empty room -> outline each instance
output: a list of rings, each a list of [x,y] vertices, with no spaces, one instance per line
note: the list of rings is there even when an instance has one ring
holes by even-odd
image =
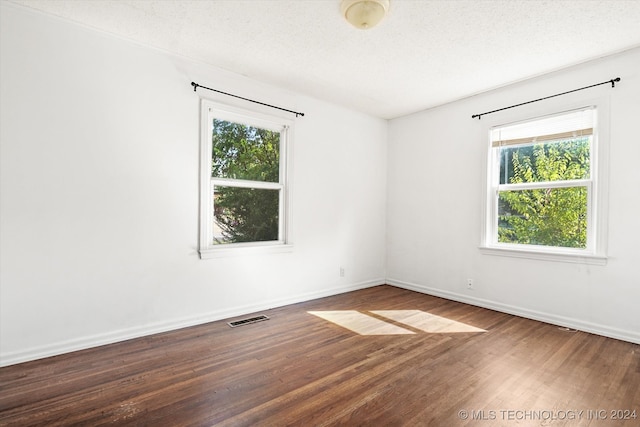
[[[134,425],[139,426],[640,426],[640,116],[640,1],[184,0],[0,0],[0,426]]]

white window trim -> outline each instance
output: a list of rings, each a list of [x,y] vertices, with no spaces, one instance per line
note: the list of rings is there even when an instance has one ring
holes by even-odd
[[[294,249],[291,243],[290,228],[291,221],[289,195],[290,188],[289,177],[291,150],[292,128],[293,122],[287,119],[242,109],[214,102],[207,99],[202,99],[200,123],[201,127],[200,142],[200,186],[199,247],[200,259],[206,259],[233,256],[290,252]],[[211,120],[215,118],[240,123],[280,132],[280,173],[279,182],[272,182],[211,178],[211,155],[212,151],[211,128]],[[212,229],[214,219],[212,198],[215,185],[231,186],[249,188],[280,190],[279,217],[279,235],[277,241],[269,241],[219,244],[214,246]]]
[[[609,96],[596,98],[577,97],[572,101],[557,101],[545,106],[530,106],[519,111],[506,114],[501,118],[494,118],[485,121],[482,125],[488,149],[485,157],[483,187],[484,201],[482,210],[483,226],[481,237],[480,250],[482,254],[550,261],[599,265],[607,265],[608,210],[608,176],[610,135],[609,128]],[[591,179],[587,180],[572,181],[570,186],[585,185],[588,190],[588,233],[590,237],[588,248],[582,249],[499,243],[495,242],[494,233],[497,233],[497,226],[492,223],[497,217],[493,201],[497,197],[489,191],[495,191],[495,185],[492,181],[493,175],[489,169],[494,163],[492,156],[493,152],[489,136],[492,128],[503,126],[522,121],[547,117],[550,111],[555,115],[570,111],[590,107],[596,107],[596,116],[595,120],[597,128],[592,139],[591,156]],[[559,188],[568,186],[564,181],[540,184],[544,188],[554,187]],[[525,184],[508,184],[522,190],[525,186],[533,188],[537,187],[538,183],[527,183]]]

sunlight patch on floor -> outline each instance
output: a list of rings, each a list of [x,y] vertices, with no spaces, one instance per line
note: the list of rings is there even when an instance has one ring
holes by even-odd
[[[487,332],[485,330],[460,322],[418,310],[372,310],[370,313],[410,327],[428,333],[444,333]],[[412,331],[356,310],[337,310],[335,311],[309,311],[308,313],[350,330],[361,335],[383,335],[416,334]]]
[[[485,330],[440,316],[435,315],[419,310],[377,310],[370,312],[375,314],[412,327],[428,333],[451,333],[474,332],[487,332]]]
[[[308,313],[324,319],[361,335],[387,335],[410,334],[414,334],[414,332],[354,310],[342,310],[338,311],[309,311]]]

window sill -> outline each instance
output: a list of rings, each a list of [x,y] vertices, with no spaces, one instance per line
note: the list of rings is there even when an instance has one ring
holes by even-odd
[[[597,255],[585,253],[554,252],[543,250],[500,247],[496,247],[480,246],[481,253],[488,255],[512,257],[530,259],[550,261],[561,262],[585,264],[596,265],[607,265],[607,257],[602,255]]]
[[[289,244],[284,244],[270,243],[268,244],[228,244],[223,246],[213,247],[199,250],[201,260],[202,259],[222,258],[224,257],[241,256],[262,255],[293,252],[293,245]]]

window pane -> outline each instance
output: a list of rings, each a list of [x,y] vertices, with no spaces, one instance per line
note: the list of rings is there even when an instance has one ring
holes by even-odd
[[[579,187],[509,191],[500,191],[498,199],[498,241],[502,243],[509,243],[577,248],[586,248],[587,238],[587,187]]]
[[[500,158],[500,171],[499,184],[508,184],[585,179],[590,178],[590,149],[591,137],[583,137],[528,145],[505,146],[499,148]]]
[[[279,182],[280,133],[275,131],[263,129],[242,124],[216,119],[212,120],[212,168],[211,177],[273,182]]]
[[[525,144],[527,139],[531,143],[554,140],[585,136],[592,134],[595,121],[595,114],[596,108],[589,107],[584,109],[533,119],[494,128],[491,131],[491,136],[492,146]],[[559,135],[562,134],[568,134],[569,135],[553,138],[549,137],[552,135]]]
[[[214,191],[213,205],[214,213],[213,239],[215,244],[266,241],[277,241],[279,236],[279,190],[215,186]]]

